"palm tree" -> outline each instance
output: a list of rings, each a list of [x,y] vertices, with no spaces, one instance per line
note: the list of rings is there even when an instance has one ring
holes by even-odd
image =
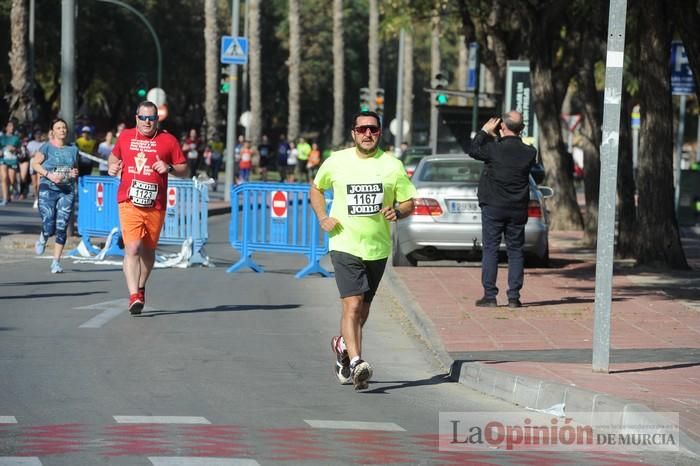
[[[289,0],[289,58],[288,63],[289,71],[288,76],[289,92],[288,133],[288,137],[290,141],[295,141],[299,137],[300,127],[300,44],[300,0]]]
[[[344,76],[345,70],[344,53],[343,0],[333,0],[333,54],[334,76],[333,88],[334,102],[334,114],[332,136],[332,146],[336,148],[341,146],[343,142],[345,133],[344,122]]]
[[[260,0],[248,0],[249,38],[250,49],[249,60],[249,71],[250,107],[251,114],[250,125],[250,138],[254,148],[260,143],[262,120],[261,87],[261,52],[260,29]]]
[[[205,96],[206,140],[211,141],[215,136],[219,122],[218,107],[218,71],[219,67],[218,46],[217,5],[217,0],[205,0],[204,6],[205,26],[204,32],[205,46]]]
[[[10,116],[22,124],[32,125],[38,115],[37,108],[33,95],[33,83],[29,80],[27,56],[27,10],[25,0],[12,0],[10,16],[11,32],[11,49],[9,55],[9,62],[11,73],[11,89],[6,98],[9,105]]]
[[[413,114],[413,92],[414,70],[414,47],[413,28],[407,28],[404,37],[404,79],[403,112],[404,118],[409,124],[409,130],[404,140],[409,146],[412,142]]]
[[[376,110],[376,93],[379,86],[379,17],[378,0],[369,0],[369,42],[368,46],[369,52],[369,80],[370,102],[370,110]]]

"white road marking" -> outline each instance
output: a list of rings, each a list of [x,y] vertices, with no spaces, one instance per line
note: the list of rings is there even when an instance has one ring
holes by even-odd
[[[0,424],[17,424],[17,420],[16,417],[12,416],[0,416]]]
[[[113,416],[116,422],[121,423],[142,424],[211,424],[206,418],[194,416]]]
[[[0,457],[0,466],[42,466],[42,464],[38,457]]]
[[[406,430],[394,423],[353,421],[312,420],[305,420],[305,422],[314,428],[329,429],[345,429],[366,430],[389,431],[404,431]]]
[[[79,326],[79,328],[99,328],[111,320],[115,318],[121,314],[127,312],[125,308],[114,308],[112,309],[108,309],[90,319]]]
[[[149,459],[154,466],[260,466],[257,461],[250,459],[228,458],[213,458],[191,457],[149,457]]]
[[[79,310],[102,310],[104,311],[80,325],[79,328],[100,328],[111,320],[117,317],[121,314],[128,314],[127,309],[128,303],[128,299],[117,299],[114,300],[73,308]],[[145,312],[153,311],[155,309],[147,306],[142,310]]]

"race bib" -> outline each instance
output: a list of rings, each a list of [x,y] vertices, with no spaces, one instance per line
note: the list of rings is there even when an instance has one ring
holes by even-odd
[[[8,149],[7,149],[3,151],[4,159],[7,161],[13,161],[17,159],[15,152]]]
[[[158,183],[151,183],[137,180],[133,180],[129,190],[129,196],[133,205],[139,207],[154,207],[158,192]]]
[[[68,166],[63,167],[58,167],[54,169],[54,173],[55,173],[61,176],[61,180],[57,184],[65,185],[72,183],[71,171],[72,167]]]
[[[353,216],[366,216],[373,215],[379,212],[383,206],[384,194],[382,183],[373,183],[369,184],[347,184],[347,201],[348,215]]]

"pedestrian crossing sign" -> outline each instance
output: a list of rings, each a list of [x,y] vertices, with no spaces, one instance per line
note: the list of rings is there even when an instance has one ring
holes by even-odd
[[[223,64],[230,64],[243,65],[247,64],[248,52],[248,39],[244,37],[222,36],[221,43],[221,49],[220,62]]]

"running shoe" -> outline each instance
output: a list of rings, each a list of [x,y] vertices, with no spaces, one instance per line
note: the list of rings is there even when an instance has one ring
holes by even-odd
[[[38,209],[38,199],[35,199],[33,205],[33,209]]]
[[[44,254],[45,249],[47,240],[41,232],[39,238],[35,244],[35,251],[36,255],[40,256]]]
[[[52,274],[63,273],[64,271],[59,262],[55,260],[53,260],[50,268]]]
[[[7,200],[3,200],[1,201],[0,202],[0,207],[5,206],[6,206],[8,202]]]
[[[355,365],[351,367],[352,380],[355,390],[363,390],[368,388],[368,382],[373,374],[373,370],[371,365],[365,361],[361,359],[356,361]]]
[[[129,311],[131,315],[137,315],[141,314],[141,312],[144,306],[144,302],[140,298],[139,293],[135,293],[130,295],[129,300]]]
[[[334,371],[341,384],[351,384],[352,382],[350,367],[350,359],[342,336],[333,336],[331,344],[332,350],[336,356],[336,363],[334,367]]]
[[[145,287],[141,287],[138,289],[138,293],[139,297],[145,307],[146,298],[145,300]]]

